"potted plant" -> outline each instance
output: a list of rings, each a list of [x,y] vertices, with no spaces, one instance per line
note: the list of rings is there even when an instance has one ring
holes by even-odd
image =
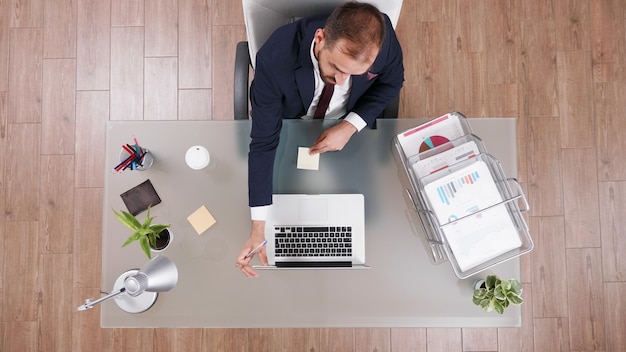
[[[475,288],[473,295],[473,303],[479,306],[488,312],[494,310],[500,314],[503,314],[504,310],[510,305],[520,305],[523,301],[522,296],[521,298],[522,288],[520,282],[514,279],[508,280],[501,280],[497,275],[489,275],[486,279],[477,281],[474,288]]]
[[[150,207],[148,207],[147,214],[145,221],[142,224],[134,215],[122,210],[121,213],[114,210],[116,218],[133,232],[127,239],[122,246],[123,247],[135,241],[139,241],[141,247],[145,254],[151,259],[151,248],[155,250],[163,250],[171,241],[171,233],[169,229],[170,224],[166,225],[160,224],[152,224],[153,217],[150,216]]]

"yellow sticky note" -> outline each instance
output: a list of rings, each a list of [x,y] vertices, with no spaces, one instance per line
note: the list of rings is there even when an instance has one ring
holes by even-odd
[[[189,216],[187,218],[188,220],[199,235],[201,234],[217,222],[215,219],[206,207],[203,205]]]
[[[319,158],[320,154],[318,153],[314,155],[309,155],[310,148],[306,147],[299,147],[298,150],[297,169],[315,170],[319,170]]]

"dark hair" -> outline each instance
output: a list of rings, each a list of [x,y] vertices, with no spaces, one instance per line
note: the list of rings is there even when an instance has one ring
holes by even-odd
[[[348,55],[357,60],[365,60],[368,52],[373,48],[380,49],[385,37],[385,21],[381,12],[375,7],[369,4],[351,1],[342,4],[334,10],[326,21],[324,30],[327,43],[331,48],[340,39],[346,40],[347,44],[344,49]]]

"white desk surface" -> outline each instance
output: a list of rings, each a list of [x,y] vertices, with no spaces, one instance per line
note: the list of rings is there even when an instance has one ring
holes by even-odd
[[[250,231],[249,209],[247,205],[247,159],[250,121],[111,121],[107,123],[103,237],[102,291],[110,291],[116,278],[126,270],[143,266],[148,260],[136,243],[121,248],[129,233],[114,217],[112,209],[125,209],[119,194],[149,178],[163,201],[151,210],[157,222],[172,223],[174,243],[163,253],[175,262],[179,271],[179,282],[173,290],[159,294],[158,300],[149,311],[139,314],[127,314],[110,301],[101,304],[101,326],[106,327],[489,327],[512,327],[521,325],[520,307],[511,307],[502,315],[484,312],[472,303],[472,286],[475,279],[494,273],[506,278],[520,278],[519,258],[515,258],[469,279],[461,280],[456,277],[449,263],[433,264],[421,230],[416,224],[401,181],[403,170],[397,166],[392,153],[392,138],[398,132],[423,123],[423,119],[378,120],[378,130],[365,129],[353,137],[343,151],[321,155],[319,171],[296,170],[297,146],[311,146],[322,129],[333,122],[285,120],[275,165],[275,193],[364,193],[366,209],[366,261],[371,270],[298,270],[262,271],[260,278],[248,279],[234,265],[235,259]],[[508,177],[516,176],[516,123],[514,119],[470,119],[473,132],[482,138],[488,151],[501,161]],[[122,144],[131,143],[133,135],[155,155],[154,165],[147,171],[128,171],[113,175],[112,169],[119,161],[119,151]],[[204,145],[211,154],[211,166],[199,171],[190,169],[184,162],[185,151],[193,145]],[[198,236],[186,218],[204,204],[218,222],[202,235]]]

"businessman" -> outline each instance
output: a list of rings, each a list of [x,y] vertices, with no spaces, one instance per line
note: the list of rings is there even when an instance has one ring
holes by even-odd
[[[338,124],[324,131],[310,148],[310,154],[341,150],[353,135],[365,127],[375,128],[375,119],[380,116],[388,102],[397,96],[404,80],[402,52],[389,18],[381,13],[372,5],[356,2],[348,2],[341,5],[330,14],[307,17],[276,30],[257,53],[255,73],[250,92],[252,125],[250,149],[248,159],[248,183],[252,225],[251,234],[237,257],[237,265],[247,277],[259,276],[249,263],[252,257],[249,253],[264,241],[265,219],[272,203],[273,165],[283,119],[290,118],[312,119],[316,118],[333,119],[343,119]],[[263,265],[268,264],[264,246],[257,252]]]

